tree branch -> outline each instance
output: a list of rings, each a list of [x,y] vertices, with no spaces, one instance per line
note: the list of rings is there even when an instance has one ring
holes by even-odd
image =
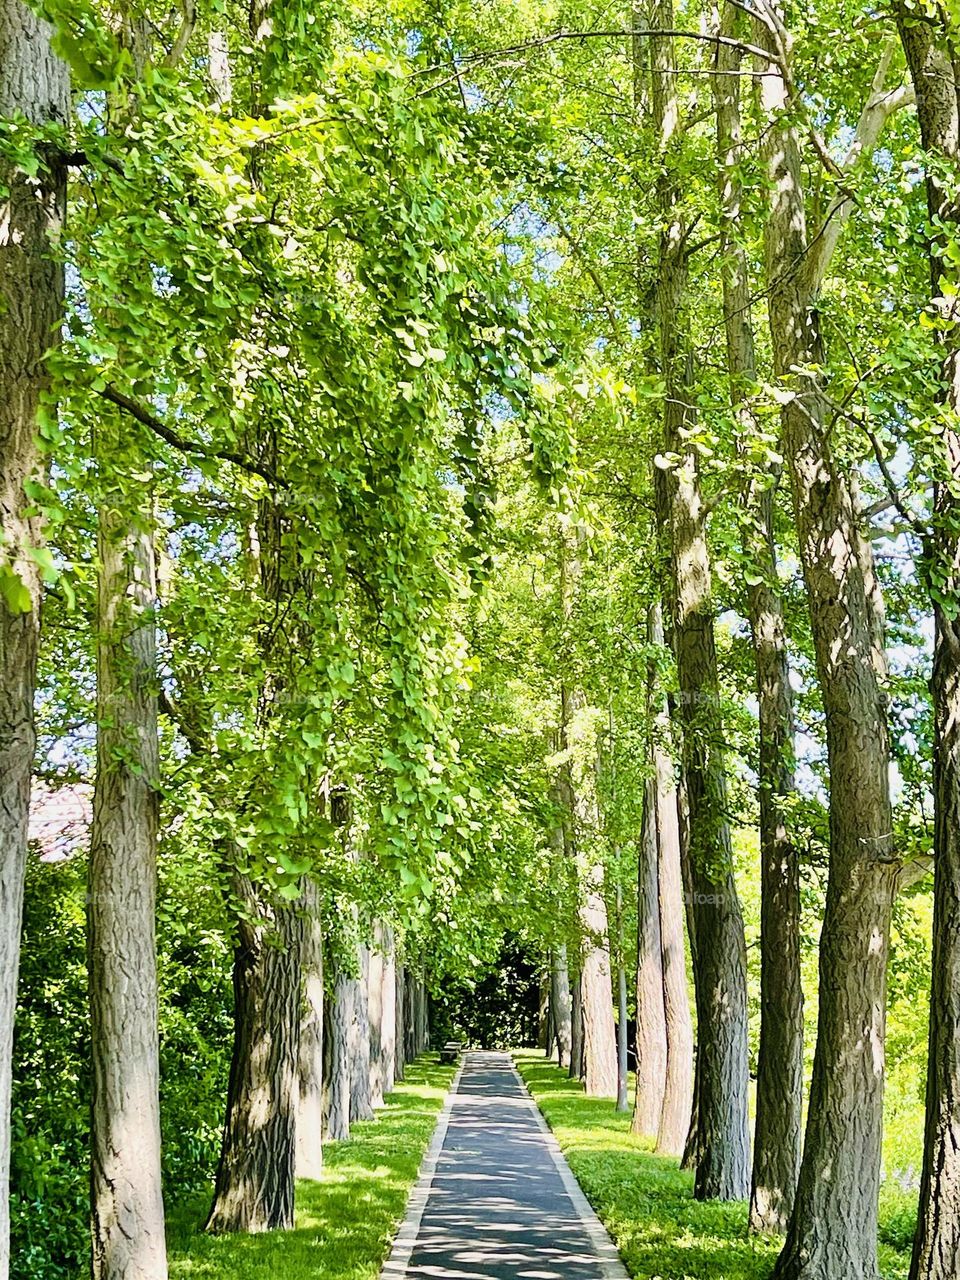
[[[834,174],[844,177],[852,173],[865,155],[871,155],[888,120],[895,112],[916,101],[912,85],[902,84],[892,89],[885,88],[884,84],[894,52],[894,41],[890,40],[884,48],[872,84],[871,91],[861,113],[854,138],[842,163],[838,166],[831,160]],[[807,265],[811,287],[814,293],[818,290],[826,274],[841,233],[849,216],[854,200],[853,195],[846,190],[832,206],[811,244]]]
[[[874,432],[864,426],[865,433],[870,442],[893,507],[912,530],[916,534],[924,541],[927,536],[927,531],[922,522],[917,519],[905,504],[888,466],[879,440]]]
[[[272,485],[283,488],[288,487],[288,483],[269,468],[252,461],[237,451],[212,449],[196,442],[186,440],[145,407],[108,384],[99,394],[108,401],[126,412],[141,424],[179,451],[186,454],[228,462],[251,474],[255,475]]]
[[[185,51],[196,25],[196,0],[183,0],[182,9],[182,21],[173,45],[163,61],[163,67],[170,69],[178,64]]]
[[[582,31],[561,31],[524,41],[514,45],[463,56],[448,63],[439,63],[412,73],[418,76],[445,69],[467,66],[542,48],[561,41],[584,41],[590,39],[621,39],[633,37],[676,39],[686,39],[709,44],[730,46],[757,57],[779,64],[779,58],[770,51],[751,44],[715,33],[656,29],[617,29]]]

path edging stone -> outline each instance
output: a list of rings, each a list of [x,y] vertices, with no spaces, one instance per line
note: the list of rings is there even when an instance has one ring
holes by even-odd
[[[631,1280],[617,1249],[608,1232],[596,1213],[573,1174],[556,1138],[511,1056],[511,1061],[522,1086],[537,1125],[541,1132],[565,1190],[574,1207],[583,1228],[596,1252],[604,1280]]]
[[[440,1111],[435,1129],[425,1152],[415,1184],[408,1200],[406,1210],[388,1256],[381,1271],[381,1280],[399,1280],[407,1274],[407,1268],[415,1246],[449,1125],[453,1107],[467,1058],[462,1054],[459,1066],[452,1080]]]

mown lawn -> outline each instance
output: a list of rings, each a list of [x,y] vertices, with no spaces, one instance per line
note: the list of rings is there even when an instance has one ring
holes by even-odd
[[[741,1203],[697,1202],[692,1199],[692,1174],[679,1170],[676,1161],[654,1155],[648,1145],[629,1133],[629,1115],[617,1114],[611,1102],[586,1098],[579,1087],[539,1053],[517,1052],[516,1064],[559,1142],[579,1183],[616,1243],[629,1273],[637,1280],[767,1280],[780,1242],[747,1237],[747,1206]],[[900,1194],[886,1193],[881,1207],[881,1266],[885,1280],[905,1280],[909,1269],[910,1207]]]
[[[168,1234],[170,1280],[376,1280],[405,1209],[406,1201],[455,1069],[427,1057],[407,1067],[405,1081],[399,1085],[375,1120],[355,1125],[351,1140],[326,1146],[324,1180],[298,1183],[296,1229],[248,1237],[209,1237],[200,1230],[210,1202],[205,1198],[171,1213]]]

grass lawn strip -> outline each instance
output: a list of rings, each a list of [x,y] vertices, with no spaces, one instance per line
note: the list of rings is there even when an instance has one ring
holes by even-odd
[[[198,1200],[171,1213],[168,1230],[170,1280],[375,1280],[388,1253],[456,1068],[451,1065],[439,1065],[432,1056],[407,1065],[405,1076],[374,1120],[354,1124],[350,1141],[324,1146],[325,1173],[322,1182],[298,1182],[296,1224],[292,1231],[249,1236],[210,1237],[201,1230],[210,1199]]]
[[[617,1114],[611,1101],[586,1098],[579,1084],[536,1051],[519,1051],[513,1055],[519,1071],[553,1132],[578,1182],[617,1246],[633,1280],[768,1280],[781,1240],[747,1236],[747,1205],[742,1202],[697,1202],[692,1197],[693,1173],[680,1170],[675,1160],[653,1154],[650,1144],[630,1133],[630,1112]],[[902,1195],[886,1192],[882,1203],[880,1260],[884,1280],[906,1280],[909,1268],[910,1231]]]

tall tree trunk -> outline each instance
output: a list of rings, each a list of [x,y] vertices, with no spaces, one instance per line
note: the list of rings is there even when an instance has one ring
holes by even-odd
[[[588,1096],[616,1098],[617,1090],[617,1053],[610,948],[601,837],[601,819],[597,792],[596,745],[592,740],[580,740],[593,732],[583,725],[586,701],[581,689],[564,681],[561,685],[560,746],[565,758],[557,780],[564,816],[564,839],[566,852],[576,870],[578,920],[581,934],[580,993],[583,1027],[582,1047],[584,1087]],[[578,546],[570,552],[562,538],[560,549],[560,590],[562,619],[568,628],[575,613],[576,594],[582,570]],[[573,657],[568,641],[567,662]]]
[[[397,1029],[397,972],[394,931],[392,925],[385,922],[380,925],[379,936],[382,953],[381,1038],[382,1094],[389,1094],[394,1090],[396,1078]]]
[[[302,925],[297,909],[286,903],[269,901],[264,889],[237,872],[234,885],[240,906],[234,967],[235,1029],[223,1140],[212,1205],[205,1229],[213,1233],[254,1232],[293,1227],[297,1112],[298,1106]]]
[[[424,962],[421,966],[421,975],[418,981],[418,1053],[428,1052],[430,1045],[429,1008],[429,996],[426,979],[426,967]]]
[[[352,984],[352,1013],[348,1045],[351,1087],[350,1100],[350,1122],[373,1119],[374,1114],[371,1095],[371,1043],[368,1007],[368,982],[370,951],[366,944],[360,944],[357,949],[357,961],[358,975],[347,980]]]
[[[582,881],[580,917],[584,936],[580,987],[583,1025],[583,1071],[585,1092],[592,1097],[615,1097],[617,1092],[617,1059],[612,997],[612,983],[603,872],[599,865],[586,868]]]
[[[784,1233],[792,1210],[800,1166],[804,1063],[803,1056],[803,1002],[800,955],[801,902],[798,852],[788,830],[787,805],[794,788],[792,698],[781,599],[766,579],[750,589],[750,620],[756,666],[760,744],[761,957],[761,1023],[758,1061],[754,1150],[749,1227],[754,1231]],[[760,500],[761,539],[766,543],[764,558],[759,560],[760,545],[753,546],[754,561],[771,576],[777,572],[772,531],[772,496],[767,492]]]
[[[251,1232],[293,1227],[294,1213],[301,1007],[302,916],[299,907],[276,898],[269,886],[235,870],[233,880],[239,908],[234,966],[235,1030],[222,1148],[207,1229],[212,1233]],[[272,494],[261,500],[257,514],[256,545],[251,556],[264,600],[283,606],[302,584],[301,569],[289,574],[290,519]],[[257,716],[269,723],[281,701],[286,680],[287,638],[268,624],[258,636],[263,672]],[[297,646],[309,646],[309,633],[296,636]]]
[[[571,1051],[569,1067],[569,1076],[574,1079],[582,1079],[584,1072],[584,1063],[583,1010],[580,973],[574,975],[572,986],[571,1021],[572,1030],[571,1039]]]
[[[303,913],[302,986],[302,1005],[299,1052],[299,1082],[296,1133],[296,1176],[303,1179],[320,1180],[323,1167],[323,1113],[324,1109],[323,1064],[324,983],[323,964],[323,940],[320,919],[319,889],[312,877],[303,881],[300,905]]]
[[[746,954],[743,920],[734,879],[726,791],[706,512],[700,488],[698,453],[690,438],[693,394],[692,353],[686,304],[688,229],[675,173],[680,121],[673,68],[673,40],[663,36],[651,43],[653,117],[663,160],[656,193],[662,221],[657,288],[661,367],[665,390],[663,415],[665,451],[676,459],[669,482],[675,615],[673,633],[677,665],[685,783],[689,809],[690,859],[696,939],[695,960],[698,1042],[697,1106],[698,1152],[695,1187],[696,1198],[744,1199],[749,1192],[748,1073]],[[651,26],[669,32],[674,26],[672,0],[658,0],[652,11]]]
[[[667,1057],[663,1101],[656,1146],[657,1153],[681,1156],[690,1126],[694,1079],[693,1029],[688,990],[683,933],[683,891],[677,818],[677,797],[672,775],[672,763],[664,752],[658,752],[657,771],[657,812],[660,898],[659,902]]]
[[[41,168],[34,180],[0,162],[0,518],[3,540],[0,562],[0,1280],[7,1280],[9,1265],[9,1192],[11,1063],[30,796],[35,740],[33,709],[41,596],[40,571],[28,552],[41,543],[40,521],[24,491],[25,482],[43,477],[43,466],[37,445],[37,408],[49,384],[42,357],[57,341],[63,303],[63,271],[49,253],[62,228],[66,193],[65,170]],[[21,112],[30,123],[67,122],[70,107],[67,69],[50,48],[50,28],[19,0],[0,0],[0,113],[5,119]]]
[[[548,973],[541,974],[538,1028],[538,1047],[544,1051],[546,1057],[551,1057],[553,1050],[555,1035],[552,1003],[550,999],[551,985],[550,977]]]
[[[414,1061],[419,1052],[417,1041],[417,984],[416,969],[411,960],[407,962],[405,976],[404,1005],[405,1057],[408,1062]]]
[[[830,778],[830,871],[821,939],[818,1031],[802,1162],[786,1243],[775,1270],[777,1280],[877,1280],[876,1248],[883,1091],[887,958],[896,866],[892,844],[882,607],[870,547],[864,540],[855,492],[845,468],[833,460],[829,438],[831,415],[816,371],[825,362],[806,257],[807,239],[799,149],[783,79],[772,60],[761,78],[761,96],[768,116],[765,151],[771,206],[767,223],[767,288],[776,376],[791,397],[783,407],[782,427],[826,723]],[[773,43],[768,27],[757,22],[755,39]]]
[[[327,1135],[331,1141],[346,1141],[350,1135],[350,1112],[351,1078],[349,1044],[353,1012],[352,1005],[354,989],[349,978],[338,965],[336,970],[331,996],[326,1011],[326,1026],[328,1030],[324,1040],[325,1063],[326,1103],[325,1114]]]
[[[623,920],[623,907],[621,893],[618,885],[617,920],[618,937],[617,956],[617,1090],[616,1111],[625,1112],[629,1109],[628,1092],[628,989],[625,956],[625,944]]]
[[[407,1059],[406,1050],[406,1009],[407,1005],[406,992],[406,965],[398,963],[396,967],[396,1015],[395,1038],[395,1065],[394,1072],[396,1081],[402,1081],[404,1077],[404,1070]]]
[[[604,868],[591,847],[596,841],[600,825],[592,763],[577,762],[576,768],[569,758],[562,770],[562,785],[569,817],[565,833],[568,854],[577,868],[578,892],[578,914],[581,936],[579,995],[582,1030],[580,1048],[585,1089],[588,1096],[615,1097],[617,1090],[617,1057],[607,912],[604,891]],[[575,748],[571,740],[571,729],[582,700],[579,695],[563,690],[562,746],[569,753]]]
[[[684,939],[685,893],[683,880],[679,810],[674,764],[669,748],[672,730],[666,701],[653,684],[649,714],[651,721],[654,817],[657,855],[658,907],[666,1051],[665,1077],[656,1149],[659,1153],[681,1157],[690,1128],[694,1078],[693,1057],[693,1030],[688,988]],[[664,637],[661,607],[658,602],[649,609],[647,639],[651,646],[663,647]]]
[[[660,924],[660,896],[657,829],[657,778],[648,778],[645,784],[638,863],[636,1002],[636,1086],[632,1125],[633,1132],[646,1137],[656,1137],[660,1128],[665,1094],[667,1065],[667,1039],[662,942]]]
[[[793,704],[773,526],[773,492],[768,482],[752,481],[743,523],[744,562],[753,567],[754,582],[748,586],[748,610],[755,661],[759,718],[759,774],[761,873],[761,1018],[750,1214],[751,1231],[784,1233],[792,1209],[800,1164],[803,1085],[803,1004],[800,961],[800,887],[798,854],[788,830],[787,811],[794,788]],[[734,43],[740,13],[728,0],[722,8],[720,35],[732,43],[718,45],[714,91],[717,125],[718,165],[724,245],[722,264],[723,305],[730,390],[740,447],[748,449],[761,433],[750,401],[758,389],[748,259],[743,245],[742,214],[740,83],[741,55]]]
[[[161,1187],[157,986],[155,932],[158,778],[157,698],[154,549],[150,529],[136,529],[116,510],[125,500],[115,495],[101,513],[98,538],[97,767],[91,834],[88,907],[88,961],[92,1046],[91,1157],[92,1273],[96,1280],[165,1280],[167,1272]]]
[[[562,1068],[569,1064],[571,1051],[572,1029],[572,1007],[567,957],[567,948],[564,942],[551,951],[551,1002],[554,1012],[554,1027],[558,1060],[558,1065]]]
[[[369,1094],[371,1106],[375,1110],[383,1105],[384,1095],[383,1001],[384,966],[382,925],[378,920],[374,925],[372,943],[368,950],[367,973],[367,1002],[369,1029]]]
[[[933,19],[898,4],[896,17],[915,90],[922,143],[927,154],[935,159],[927,174],[927,195],[931,226],[946,228],[930,244],[931,299],[940,324],[941,346],[945,353],[942,375],[947,421],[939,438],[942,454],[937,460],[933,528],[925,550],[925,575],[937,589],[932,690],[934,709],[934,846],[935,892],[931,1002],[924,1155],[918,1221],[910,1280],[947,1280],[960,1274],[960,619],[940,601],[960,598],[960,434],[956,426],[960,412],[960,315],[955,258],[946,252],[960,241],[960,199],[956,187],[960,158],[960,18],[939,6]]]

